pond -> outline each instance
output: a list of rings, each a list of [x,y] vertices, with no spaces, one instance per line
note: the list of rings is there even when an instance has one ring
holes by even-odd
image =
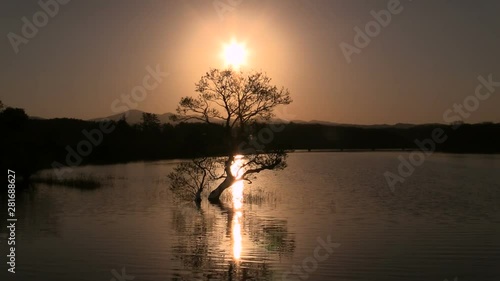
[[[15,280],[104,280],[399,280],[483,280],[500,280],[500,156],[439,154],[433,155],[392,191],[388,186],[383,172],[397,170],[400,152],[298,152],[289,154],[287,169],[280,171],[263,171],[252,184],[246,182],[227,190],[222,203],[214,206],[205,200],[200,205],[175,199],[170,191],[166,175],[174,168],[178,160],[78,167],[68,176],[89,175],[102,181],[102,187],[90,189],[44,184],[38,184],[17,193],[16,258]],[[7,251],[7,231],[4,227],[0,232],[0,249],[3,256]],[[7,280],[7,265],[4,261],[0,280]],[[242,192],[242,201],[232,197],[238,190]],[[3,210],[2,221],[7,218]]]

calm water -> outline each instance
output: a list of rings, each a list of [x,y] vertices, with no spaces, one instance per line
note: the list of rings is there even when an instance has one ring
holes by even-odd
[[[230,189],[222,206],[216,206],[203,202],[200,208],[189,202],[176,202],[169,190],[165,175],[172,170],[176,161],[81,167],[72,174],[90,174],[103,179],[105,186],[95,190],[89,190],[40,184],[18,194],[17,261],[15,280],[87,280],[91,281],[126,280],[144,281],[149,280],[283,280],[287,277],[291,280],[454,280],[500,280],[500,156],[435,154],[392,194],[383,175],[386,170],[395,171],[399,162],[395,152],[371,152],[367,153],[294,153],[289,156],[289,166],[285,171],[261,173],[251,185],[245,183],[243,205],[239,211],[233,210]],[[0,249],[3,261],[7,252],[6,231],[3,227],[0,231]],[[331,254],[322,248],[320,240],[336,243]],[[7,265],[2,262],[1,280],[5,280]],[[114,274],[121,275],[124,269],[128,279],[118,279]],[[2,196],[2,210],[6,200]]]

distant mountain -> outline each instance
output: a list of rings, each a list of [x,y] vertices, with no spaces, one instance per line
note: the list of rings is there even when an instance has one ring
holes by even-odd
[[[129,124],[133,124],[140,123],[140,120],[142,116],[143,111],[137,110],[129,110],[129,111],[113,115],[106,117],[90,119],[89,121],[101,121],[105,120],[118,121],[124,117]]]
[[[290,122],[298,124],[316,124],[330,126],[344,126],[348,127],[369,128],[394,128],[405,129],[410,128],[415,126],[414,124],[410,124],[400,123],[393,125],[381,124],[369,125],[365,125],[345,124],[326,121],[316,120],[306,121],[300,120],[296,120],[288,121],[281,119],[277,118],[273,118],[269,121],[272,123],[288,123]],[[129,111],[122,113],[117,114],[102,118],[95,118],[88,121],[97,121],[106,120],[119,121],[124,115],[126,122],[132,125],[140,123],[142,118],[142,114],[146,112],[139,110],[129,110]],[[157,114],[158,117],[161,123],[166,123],[175,125],[180,122],[173,122],[170,118],[175,114],[171,113],[165,113],[163,114]],[[196,120],[189,120],[186,122],[192,123],[201,122]],[[211,120],[215,123],[219,120]]]
[[[46,118],[44,118],[36,116],[29,116],[29,119],[38,120],[46,120]]]
[[[98,121],[107,120],[118,121],[124,117],[127,122],[127,123],[132,124],[131,125],[140,123],[142,119],[142,114],[147,112],[145,112],[140,110],[130,110],[125,112],[109,116],[108,117],[91,119],[90,121]],[[171,113],[164,113],[166,114],[157,115],[161,123],[167,123],[174,124],[177,122],[171,122],[173,121],[169,118],[174,115]]]
[[[310,120],[312,121],[307,121],[302,123],[309,124],[313,124],[328,125],[328,126],[335,125],[340,125],[337,123],[326,121],[314,120]]]
[[[385,124],[363,125],[352,124],[340,123],[331,122],[327,121],[314,120],[308,121],[294,120],[291,122],[299,124],[316,124],[330,126],[339,126],[348,127],[369,128],[396,128],[405,129],[410,128],[415,126],[417,126],[413,124],[399,123],[392,125]]]
[[[130,110],[125,112],[117,114],[102,118],[95,118],[88,121],[96,121],[107,120],[118,121],[124,117],[127,122],[132,125],[141,123],[142,119],[142,113],[148,113],[140,110]],[[181,123],[177,121],[175,122],[170,119],[175,114],[171,113],[165,113],[163,114],[156,114],[158,118],[162,124],[166,123],[174,125]],[[183,122],[192,123],[201,122],[196,120],[188,120]],[[215,123],[217,120],[211,120]]]

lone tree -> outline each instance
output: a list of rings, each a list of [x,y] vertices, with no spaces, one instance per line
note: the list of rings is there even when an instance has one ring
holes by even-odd
[[[195,90],[199,94],[195,97],[182,97],[173,120],[184,121],[193,119],[212,124],[221,124],[224,128],[224,145],[227,149],[220,166],[222,171],[217,174],[213,171],[208,172],[212,181],[222,180],[216,189],[209,194],[209,201],[218,202],[221,194],[237,180],[245,180],[250,181],[251,176],[264,170],[282,169],[286,167],[286,152],[277,150],[258,151],[244,147],[248,139],[252,137],[251,131],[252,127],[257,121],[262,122],[269,121],[274,115],[274,111],[278,105],[289,105],[292,101],[288,89],[278,87],[271,84],[271,78],[261,72],[253,72],[247,75],[242,72],[237,72],[232,69],[225,70],[211,69],[195,85]],[[240,172],[231,171],[237,156],[244,153],[244,158],[240,166]],[[191,171],[197,170],[202,173],[203,169],[198,165],[198,169],[191,169]],[[180,168],[177,172],[183,172]]]

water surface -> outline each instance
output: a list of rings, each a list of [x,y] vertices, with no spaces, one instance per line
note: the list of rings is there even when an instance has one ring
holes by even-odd
[[[198,208],[194,203],[174,200],[165,177],[179,161],[163,161],[77,168],[71,175],[86,174],[103,179],[104,186],[90,190],[41,184],[18,193],[17,263],[15,280],[111,280],[123,270],[135,280],[280,280],[287,276],[290,280],[454,280],[500,280],[500,156],[434,154],[392,193],[383,175],[385,171],[397,171],[399,152],[326,153],[306,153],[291,153],[288,160],[289,166],[285,171],[262,172],[252,184],[244,183],[242,208],[235,210],[229,191],[224,204],[214,206],[204,201]],[[315,257],[315,249],[321,246],[321,240],[336,243],[337,247],[320,262]],[[6,250],[6,230],[0,232],[0,249],[3,257]],[[1,276],[8,276],[3,262]],[[303,263],[310,272],[304,272]]]

